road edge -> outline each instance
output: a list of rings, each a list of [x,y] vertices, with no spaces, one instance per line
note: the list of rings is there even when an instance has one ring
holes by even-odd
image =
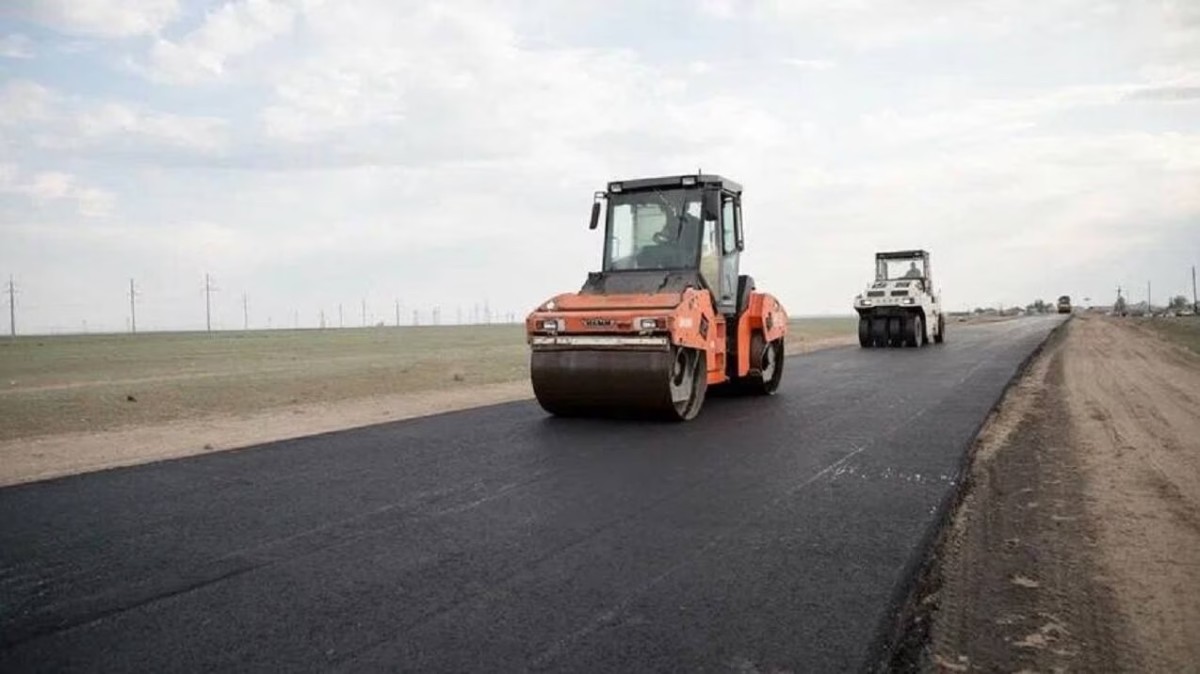
[[[906,564],[901,576],[902,580],[889,602],[888,616],[878,628],[862,672],[924,672],[931,663],[924,654],[933,606],[922,600],[938,587],[936,553],[944,544],[954,516],[971,486],[971,471],[983,431],[994,422],[1000,408],[1014,387],[1053,342],[1065,338],[1065,330],[1074,317],[1070,316],[1050,330],[1020,363],[973,434],[959,461],[954,487],[937,506],[937,516],[921,536],[916,552]]]

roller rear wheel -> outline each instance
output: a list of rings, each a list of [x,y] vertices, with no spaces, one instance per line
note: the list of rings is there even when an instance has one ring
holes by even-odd
[[[746,377],[745,386],[751,393],[762,395],[770,395],[776,392],[782,379],[784,363],[784,343],[782,338],[767,343],[761,333],[754,333],[751,339],[751,373]]]
[[[858,334],[860,346],[866,348],[872,346],[873,342],[871,331],[870,319],[864,317],[860,317],[858,328]]]
[[[669,384],[671,399],[675,416],[678,420],[690,420],[696,416],[703,404],[707,389],[707,372],[704,353],[693,349],[674,347],[674,359]]]

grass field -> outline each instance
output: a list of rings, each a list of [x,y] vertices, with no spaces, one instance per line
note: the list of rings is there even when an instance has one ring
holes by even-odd
[[[1141,324],[1150,328],[1162,335],[1190,349],[1200,355],[1200,317],[1194,316],[1183,317],[1147,319],[1140,320]]]
[[[240,416],[278,407],[347,400],[386,394],[409,393],[517,380],[528,377],[528,350],[521,325],[492,326],[416,327],[321,330],[28,337],[0,341],[0,441],[70,432],[83,432],[212,416]],[[854,318],[807,318],[793,321],[791,339],[812,340],[853,334]]]

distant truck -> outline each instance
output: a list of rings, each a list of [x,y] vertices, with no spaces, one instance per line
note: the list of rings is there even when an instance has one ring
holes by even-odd
[[[1068,314],[1072,312],[1071,298],[1067,295],[1063,295],[1058,298],[1057,303],[1057,313],[1062,314]]]

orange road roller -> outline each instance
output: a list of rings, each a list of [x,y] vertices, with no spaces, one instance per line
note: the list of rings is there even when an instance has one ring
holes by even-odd
[[[589,227],[594,230],[604,221],[603,270],[590,273],[580,292],[557,295],[542,304],[525,321],[531,352],[531,381],[537,400],[546,411],[559,416],[649,417],[688,421],[699,413],[709,387],[766,396],[777,391],[782,377],[788,316],[775,297],[756,291],[752,277],[739,274],[739,257],[744,248],[740,185],[719,175],[699,174],[611,182],[595,195]]]

